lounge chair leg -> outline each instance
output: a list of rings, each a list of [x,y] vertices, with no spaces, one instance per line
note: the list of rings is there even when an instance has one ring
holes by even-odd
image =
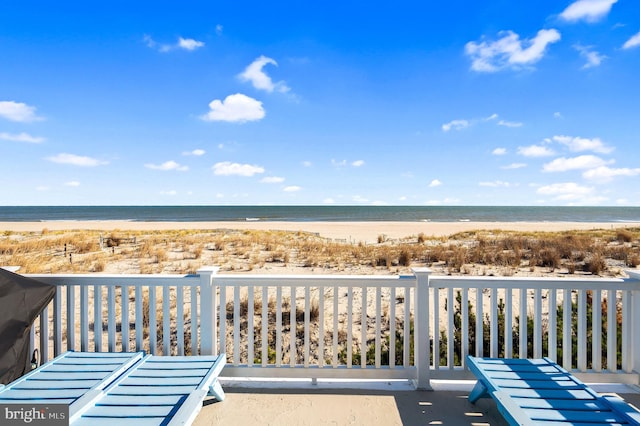
[[[225,398],[225,394],[219,381],[216,379],[214,383],[210,386],[209,393],[209,394],[213,396],[219,401],[223,401]]]
[[[483,380],[477,380],[476,384],[471,392],[468,397],[469,402],[474,403],[480,398],[488,396],[488,393],[487,388],[482,381]]]

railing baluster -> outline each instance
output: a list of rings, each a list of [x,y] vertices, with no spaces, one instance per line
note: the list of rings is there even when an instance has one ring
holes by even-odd
[[[462,350],[461,363],[462,367],[466,369],[467,367],[467,359],[466,359],[469,354],[469,317],[468,296],[469,289],[461,289],[461,352]]]
[[[166,285],[162,287],[162,313],[163,311],[162,319],[163,317],[162,326],[162,341],[163,355],[170,355],[171,329],[171,314],[170,310],[171,306],[170,299],[171,301],[170,291],[170,287]]]
[[[49,360],[49,347],[48,343],[49,337],[48,316],[49,312],[49,308],[47,305],[43,310],[40,315],[40,349],[41,365],[45,363]]]
[[[333,292],[333,326],[332,359],[332,365],[334,369],[338,367],[338,347],[339,342],[338,338],[339,332],[339,310],[338,312],[339,304],[339,287],[334,285]]]
[[[54,344],[54,357],[59,355],[63,346],[62,343],[62,301],[62,296],[58,290],[54,295],[53,314],[53,322]],[[60,290],[64,287],[60,287],[59,290]]]
[[[175,289],[176,293],[176,319],[177,351],[177,355],[182,356],[185,354],[185,342],[184,325],[185,321],[184,314],[184,297],[185,287],[181,286],[177,286]],[[213,328],[217,327],[214,323]]]
[[[578,291],[578,313],[577,322],[578,320],[577,329],[578,355],[577,366],[578,370],[582,372],[586,371],[587,366],[586,339],[587,327],[586,290],[582,289]]]
[[[367,304],[367,294],[366,287],[361,287],[361,301],[362,299],[361,307],[362,305],[361,312],[361,368],[366,368],[367,362],[367,354],[368,350],[367,341],[367,329],[368,325]]]
[[[376,310],[375,319],[375,367],[380,369],[381,363],[381,333],[382,335],[381,326],[381,309],[382,299],[381,288],[377,286],[376,291],[376,299],[375,306]]]
[[[317,362],[319,367],[324,367],[325,363],[325,327],[324,323],[325,319],[325,286],[321,286],[317,289],[319,297],[318,304],[319,313],[318,322],[319,320],[318,329],[318,358]]]
[[[353,291],[352,287],[348,287],[347,294],[347,339],[346,343],[347,349],[347,367],[350,368],[352,367],[353,345],[353,337],[352,333],[353,327],[353,314],[354,316],[353,307]]]
[[[563,339],[562,343],[563,363],[562,367],[567,370],[572,370],[572,326],[571,322],[572,312],[572,292],[568,289],[563,289]]]
[[[102,285],[93,285],[94,293],[94,299],[93,303],[94,315],[94,351],[98,352],[102,352],[102,337],[103,333],[102,310]]]
[[[144,349],[144,336],[143,332],[144,328],[143,319],[144,319],[143,290],[145,289],[140,285],[135,286],[135,331],[136,347],[136,351],[140,351]]]
[[[513,358],[513,296],[511,288],[505,288],[505,315],[504,338],[504,357],[508,359]]]
[[[310,291],[310,287],[306,285],[305,289],[304,306],[304,337],[303,341],[304,346],[303,353],[303,364],[305,368],[309,368],[309,360],[310,352],[309,348],[310,344],[310,308],[311,300]]]
[[[455,340],[454,336],[455,328],[454,321],[455,303],[453,294],[453,288],[451,287],[447,289],[447,308],[448,306],[447,315],[447,365],[450,370],[454,367]]]
[[[240,362],[240,325],[241,321],[240,314],[240,303],[241,305],[240,297],[241,287],[233,287],[232,289],[234,301],[233,302],[233,364],[237,366]]]
[[[490,315],[491,320],[490,325],[490,357],[498,357],[498,339],[499,341],[498,332],[498,310],[497,289],[492,287],[490,298],[491,296],[490,307],[491,310]]]
[[[114,286],[110,285],[107,288],[107,320],[108,342],[108,348],[109,352],[115,352],[116,340],[116,333],[115,326],[116,320],[115,316],[116,316],[115,290]]]
[[[149,342],[149,350],[152,355],[157,355],[157,313],[156,309],[157,305],[157,297],[156,293],[157,287],[153,285],[149,287]]]
[[[592,311],[593,315],[592,326],[592,369],[597,372],[600,372],[602,368],[602,316],[601,297],[601,290],[594,290],[592,301]]]
[[[631,333],[633,329],[628,320],[626,321],[623,320],[621,333],[622,337],[621,347],[622,358],[621,363],[623,372],[629,373],[633,371],[633,355],[631,352],[631,340],[632,338]],[[622,291],[622,318],[631,318],[631,291]]]
[[[249,367],[253,365],[255,356],[254,316],[255,305],[254,300],[254,287],[250,285],[247,289],[248,294],[247,297],[247,364]]]
[[[222,353],[228,354],[227,349],[227,300],[226,291],[227,287],[221,284],[220,289],[220,328],[220,333],[219,337],[220,341],[220,348],[219,352]],[[202,303],[199,305],[202,306]]]
[[[122,352],[129,352],[130,335],[129,318],[129,303],[130,305],[129,296],[130,288],[127,284],[121,287],[121,303],[122,307],[121,314],[121,324],[122,346]]]
[[[282,306],[283,302],[282,293],[282,287],[278,286],[276,289],[276,322],[275,326],[276,332],[276,340],[275,344],[276,350],[276,366],[279,367],[282,365],[283,357],[282,330],[283,326],[282,321]]]
[[[76,286],[67,283],[66,287],[67,305],[66,309],[67,317],[67,351],[75,350],[76,346],[75,337],[76,311],[75,296],[75,292]]]
[[[548,299],[549,307],[548,309],[549,315],[548,352],[547,356],[556,363],[557,361],[557,292],[555,289],[550,289],[548,295]]]
[[[389,368],[395,368],[395,360],[396,354],[395,350],[396,340],[396,288],[392,286],[390,290],[389,307]]]
[[[475,357],[483,357],[483,340],[484,336],[483,323],[483,293],[481,288],[477,286],[476,291],[476,322],[475,326],[476,346],[476,350]]]
[[[191,324],[190,330],[191,342],[191,351],[192,355],[198,355],[199,329],[200,331],[199,323],[200,311],[198,301],[198,286],[192,285],[189,293],[191,310],[190,314]],[[219,307],[215,303],[217,295],[216,294],[216,287],[214,286],[212,290],[212,303],[214,311],[213,315],[214,319],[213,324],[211,325],[214,330],[222,328],[222,324],[226,322],[226,316],[224,312],[225,306],[224,301],[221,301]],[[218,343],[214,336],[213,343],[214,353],[216,354],[225,352],[225,346]],[[218,337],[221,342],[225,341],[226,336],[222,335]],[[218,318],[219,323],[216,323],[215,318]],[[221,348],[218,352],[217,348]]]
[[[434,329],[433,336],[433,358],[434,366],[435,370],[438,370],[440,366],[440,317],[440,289],[436,287],[433,288],[434,312],[434,316],[433,325]]]
[[[527,301],[527,289],[523,288],[520,291],[519,330],[519,359],[526,359],[528,356],[527,340],[528,340]]]
[[[617,372],[617,330],[617,307],[616,292],[613,290],[608,290],[607,295],[607,369],[611,372]]]
[[[262,302],[261,325],[261,366],[266,367],[269,361],[268,339],[269,335],[268,331],[269,319],[269,307],[268,292],[268,288],[265,284],[262,288],[262,294],[261,298]]]
[[[411,344],[410,346],[411,336],[411,290],[409,286],[404,288],[405,293],[404,310],[404,324],[403,359],[403,365],[405,368],[410,366],[410,352]]]
[[[296,287],[291,285],[290,292],[291,307],[290,312],[290,366],[293,367],[296,365],[297,361],[297,311],[296,306],[297,302],[296,293]]]
[[[88,290],[88,286],[81,286],[80,291],[80,316],[81,338],[81,351],[87,351],[89,344],[89,313]]]
[[[534,345],[533,343],[534,358],[542,358],[542,305],[541,292],[540,288],[534,288],[534,307],[533,320],[534,324],[533,333]]]

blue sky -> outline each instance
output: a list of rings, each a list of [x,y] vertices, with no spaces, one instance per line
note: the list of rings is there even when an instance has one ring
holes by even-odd
[[[212,205],[279,204],[324,205],[640,205],[640,9],[635,0],[384,2],[167,2],[163,1],[59,2],[25,0],[0,4],[0,168],[0,205]]]

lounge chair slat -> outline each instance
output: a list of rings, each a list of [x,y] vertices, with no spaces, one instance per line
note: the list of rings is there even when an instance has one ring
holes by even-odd
[[[605,424],[624,421],[621,417],[610,411],[605,412],[597,411],[588,412],[582,411],[577,411],[550,409],[524,409],[524,411],[533,421],[551,421],[588,422]]]

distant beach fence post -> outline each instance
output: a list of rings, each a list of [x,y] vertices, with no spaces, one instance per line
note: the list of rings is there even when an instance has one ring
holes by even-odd
[[[216,344],[217,340],[217,311],[215,289],[213,281],[214,276],[219,271],[220,267],[205,267],[198,270],[197,273],[200,277],[200,316],[200,325],[199,329],[200,333],[200,353],[203,355],[217,355],[218,349]],[[197,297],[196,292],[192,289],[191,298]],[[192,334],[198,328],[192,327]],[[223,321],[224,315],[220,314]]]
[[[414,308],[415,318],[414,329],[415,327],[414,344],[415,348],[414,361],[417,373],[415,385],[417,389],[424,390],[432,390],[430,383],[430,342],[429,319],[430,315],[429,308],[430,303],[429,276],[432,271],[428,268],[411,268],[416,278],[415,297],[415,303]]]

